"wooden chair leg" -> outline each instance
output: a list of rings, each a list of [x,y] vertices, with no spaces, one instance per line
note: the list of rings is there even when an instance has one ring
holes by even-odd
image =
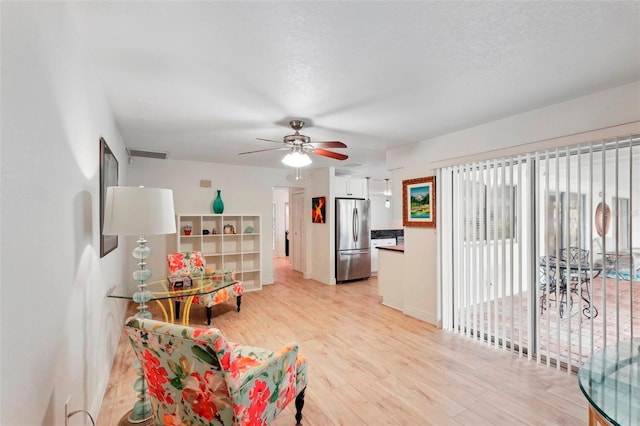
[[[296,396],[295,402],[296,412],[295,418],[298,425],[299,425],[302,419],[302,412],[301,414],[304,404],[304,399],[305,395],[306,387]]]
[[[207,325],[211,325],[212,311],[212,307],[207,306],[206,309],[206,311]]]

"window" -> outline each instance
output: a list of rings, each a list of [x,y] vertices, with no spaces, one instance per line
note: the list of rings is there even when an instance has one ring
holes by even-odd
[[[620,249],[627,250],[631,248],[629,243],[630,225],[630,200],[627,198],[612,197],[612,204],[617,210],[617,216],[613,223],[612,236],[618,236],[618,248]]]
[[[516,219],[516,210],[514,207],[517,199],[516,194],[517,186],[507,185],[497,185],[494,187],[485,187],[487,210],[487,218],[485,235],[487,235],[487,240],[515,239]]]
[[[566,192],[559,192],[560,203],[556,202],[556,193],[549,193],[547,196],[546,211],[546,218],[548,238],[547,250],[551,253],[555,253],[557,247],[562,248],[567,246],[567,236],[569,239],[568,247],[580,247],[586,249],[588,248],[588,239],[584,238],[587,234],[586,225],[586,196],[583,194],[578,194],[573,192],[569,193],[568,202]],[[568,228],[565,224],[568,219]]]
[[[507,239],[516,239],[517,219],[517,185],[499,185],[491,186],[477,182],[465,182],[466,191],[463,209],[468,212],[465,219],[464,236],[465,241],[489,241]]]

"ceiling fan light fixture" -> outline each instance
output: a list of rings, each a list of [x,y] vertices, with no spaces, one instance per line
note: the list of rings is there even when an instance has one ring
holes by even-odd
[[[312,161],[308,154],[296,151],[292,151],[285,155],[285,157],[281,160],[283,164],[292,167],[298,168],[307,166],[312,163]]]

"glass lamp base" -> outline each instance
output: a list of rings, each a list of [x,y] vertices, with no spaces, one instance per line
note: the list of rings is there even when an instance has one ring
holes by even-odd
[[[155,424],[153,415],[151,413],[147,418],[141,419],[137,419],[134,413],[133,409],[127,412],[120,420],[118,423],[118,426],[150,426]]]

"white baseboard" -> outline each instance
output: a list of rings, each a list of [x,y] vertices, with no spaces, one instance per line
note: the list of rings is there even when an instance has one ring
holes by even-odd
[[[438,321],[437,320],[437,314],[433,313],[423,310],[419,308],[408,306],[405,305],[403,311],[407,315],[424,321],[437,326]]]

